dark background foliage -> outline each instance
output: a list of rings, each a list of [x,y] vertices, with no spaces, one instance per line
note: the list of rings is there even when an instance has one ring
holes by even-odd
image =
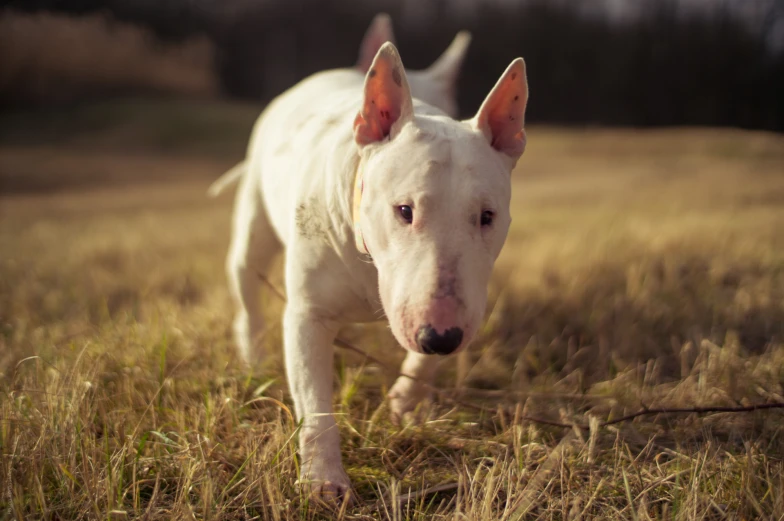
[[[619,21],[606,16],[586,14],[585,3],[535,1],[499,3],[478,3],[468,12],[445,0],[430,0],[415,18],[400,1],[315,0],[206,2],[179,0],[14,0],[4,5],[21,11],[56,11],[78,15],[102,11],[119,20],[140,24],[154,31],[164,41],[178,41],[194,35],[205,35],[216,45],[215,66],[225,95],[266,101],[298,80],[320,69],[352,65],[356,58],[359,42],[372,17],[383,10],[392,16],[398,44],[407,68],[425,68],[442,52],[459,29],[469,29],[474,35],[459,86],[461,113],[471,116],[504,67],[517,55],[526,58],[532,99],[527,119],[532,122],[617,125],[716,125],[784,131],[784,54],[770,46],[770,33],[784,12],[784,2],[767,2],[753,20],[739,15],[730,2],[716,3],[711,10],[692,11],[671,0],[659,0],[639,7],[638,15]]]

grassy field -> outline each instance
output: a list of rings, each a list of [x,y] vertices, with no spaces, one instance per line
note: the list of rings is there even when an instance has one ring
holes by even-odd
[[[232,197],[205,198],[209,182],[241,158],[257,106],[131,100],[45,112],[4,115],[0,128],[0,519],[419,519],[492,520],[661,519],[784,519],[784,410],[713,414],[656,414],[601,428],[600,423],[645,408],[750,405],[784,400],[784,137],[731,130],[675,129],[651,131],[530,127],[528,150],[514,176],[514,222],[492,286],[487,325],[469,352],[445,361],[438,386],[443,390],[403,428],[391,424],[383,397],[404,354],[383,325],[348,328],[341,336],[383,362],[383,366],[344,349],[337,352],[335,400],[347,469],[358,493],[357,505],[336,513],[310,503],[296,488],[295,430],[282,367],[278,299],[266,290],[265,311],[272,325],[265,338],[266,361],[261,369],[243,370],[233,351],[230,336],[231,307],[223,275]],[[531,421],[531,417],[588,427],[562,428]],[[269,277],[280,288],[279,266]]]

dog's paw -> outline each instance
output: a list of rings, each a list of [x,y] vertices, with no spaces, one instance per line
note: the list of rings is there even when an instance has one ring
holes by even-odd
[[[335,482],[331,481],[315,482],[311,482],[311,498],[330,505],[346,503],[351,506],[355,501],[350,483],[346,477],[346,482]]]
[[[414,412],[418,404],[429,397],[429,393],[423,386],[415,384],[408,378],[400,377],[390,390],[387,396],[389,400],[390,413],[392,421],[398,425],[415,422],[417,419]]]
[[[412,408],[407,401],[396,396],[390,395],[389,400],[390,418],[395,425],[401,425],[409,423],[413,420],[412,413],[415,404]]]
[[[322,503],[329,505],[342,504],[346,502],[350,505],[354,503],[354,496],[350,481],[343,469],[320,472],[313,471],[307,476],[299,480],[299,484],[308,492],[311,498]]]

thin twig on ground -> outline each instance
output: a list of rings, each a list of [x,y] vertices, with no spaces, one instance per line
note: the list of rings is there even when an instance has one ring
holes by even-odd
[[[629,421],[639,417],[662,414],[687,414],[728,413],[743,413],[761,410],[784,409],[784,403],[778,402],[733,407],[729,406],[715,406],[684,408],[646,408],[615,419],[605,421],[599,424],[601,428]],[[460,406],[470,409],[485,412],[490,411],[485,407],[473,404],[459,399],[431,384],[416,377],[401,372],[359,348],[338,337],[332,342],[335,346],[358,354],[388,371],[395,373],[401,377],[409,378],[448,401]],[[532,416],[522,415],[518,419],[534,423],[555,427],[571,429],[575,428],[586,431],[590,430],[589,425],[577,423],[565,423]],[[258,276],[267,287],[280,299],[285,303],[286,299],[284,294],[262,274],[257,272]]]

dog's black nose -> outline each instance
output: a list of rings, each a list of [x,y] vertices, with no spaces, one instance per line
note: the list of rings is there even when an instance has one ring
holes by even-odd
[[[430,354],[447,355],[455,351],[461,343],[463,338],[463,333],[462,329],[455,327],[448,329],[443,334],[439,334],[429,325],[419,327],[416,337],[417,343],[425,354]]]

